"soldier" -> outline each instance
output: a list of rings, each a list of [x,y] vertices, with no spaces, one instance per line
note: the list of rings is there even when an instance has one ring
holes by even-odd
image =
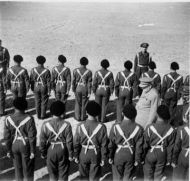
[[[89,101],[86,108],[88,116],[88,118],[85,122],[78,125],[74,139],[74,146],[75,162],[80,164],[79,165],[80,179],[83,180],[95,180],[93,181],[99,180],[100,176],[100,166],[104,165],[107,153],[107,141],[108,143],[106,126],[103,124],[98,122],[97,117],[98,116],[99,116],[101,112],[101,108],[99,104],[98,104],[94,101]]]
[[[8,50],[7,48],[6,50],[6,48],[2,46],[2,41],[0,38],[0,72],[2,72],[4,76],[6,76],[7,70],[9,67],[10,56]]]
[[[40,148],[41,156],[43,159],[47,158],[47,166],[49,174],[50,180],[54,181],[55,180],[68,180],[69,164],[71,160],[72,162],[73,152],[73,140],[72,129],[70,123],[65,121],[62,117],[65,111],[65,106],[63,102],[60,101],[56,101],[52,103],[50,107],[50,111],[53,116],[52,118],[45,122],[42,126],[40,137]]]
[[[0,71],[0,117],[4,115],[5,113],[5,105],[6,91],[6,78],[3,74],[3,71]]]
[[[7,89],[10,89],[13,95],[13,99],[18,98],[16,97],[21,97],[26,98],[27,92],[28,92],[30,87],[29,76],[27,70],[21,66],[21,62],[23,61],[23,57],[20,55],[15,55],[13,59],[14,59],[14,61],[15,65],[10,68],[9,69],[7,73]]]
[[[36,59],[38,66],[32,69],[31,72],[30,79],[31,85],[31,89],[34,93],[35,97],[35,102],[37,115],[38,119],[45,119],[46,117],[46,112],[48,101],[49,95],[50,97],[51,87],[51,75],[50,71],[46,68],[44,66],[45,61],[46,63],[46,59],[45,57],[40,55]]]
[[[93,91],[95,95],[95,101],[100,105],[102,109],[100,119],[99,117],[99,121],[103,122],[107,122],[106,114],[107,110],[107,108],[109,101],[110,95],[112,95],[114,90],[114,82],[113,73],[106,69],[110,66],[108,65],[110,65],[108,60],[105,59],[101,61],[101,63],[102,69],[98,70],[95,74],[93,84]]]
[[[142,159],[141,157],[143,152],[143,128],[135,122],[135,118],[137,114],[137,112],[134,106],[129,104],[125,106],[123,110],[124,118],[121,123],[115,123],[112,127],[110,133],[110,140],[108,148],[109,148],[109,163],[112,164],[113,180],[132,180],[134,170],[135,166],[137,166],[141,163]]]
[[[153,79],[152,84],[153,87],[157,90],[160,95],[161,91],[161,78],[159,74],[155,72],[154,73],[154,69],[156,69],[156,66],[155,61],[154,63],[153,61],[149,63],[148,68],[149,68],[148,72],[144,72],[142,75],[142,77],[149,77]]]
[[[73,73],[73,78],[72,87],[73,91],[75,94],[75,119],[78,121],[84,121],[86,118],[86,105],[91,94],[92,82],[92,72],[88,69],[86,67],[88,64],[88,60],[86,57],[82,57],[80,60],[81,67],[74,70]]]
[[[176,109],[177,103],[180,97],[180,91],[182,87],[183,83],[183,78],[182,76],[178,74],[176,70],[180,69],[179,68],[179,66],[177,62],[172,62],[170,67],[171,71],[169,74],[164,75],[162,85],[161,94],[162,102],[163,102],[169,107],[171,118],[170,122],[171,122],[172,125],[173,117],[174,114]]]
[[[116,77],[115,84],[115,94],[118,99],[117,102],[117,120],[119,123],[122,119],[122,111],[124,106],[128,104],[132,104],[132,101],[133,95],[136,95],[137,87],[137,83],[138,85],[136,74],[135,74],[130,71],[132,67],[132,62],[128,60],[124,64],[125,70],[118,73]]]
[[[7,155],[9,158],[13,158],[15,171],[15,176],[17,181],[21,180],[32,181],[34,177],[34,160],[36,148],[36,139],[37,131],[35,125],[35,123],[33,117],[25,113],[25,111],[27,108],[27,102],[25,98],[21,98],[19,97],[13,100],[13,104],[15,111],[13,115],[8,116],[5,120],[4,135],[4,139],[6,144],[7,150]]]
[[[143,158],[145,158],[145,162],[144,169],[145,180],[164,180],[167,178],[164,174],[165,167],[166,165],[170,165],[172,160],[172,150],[174,145],[175,137],[175,132],[174,130],[168,122],[170,118],[170,115],[168,107],[164,105],[162,105],[158,107],[157,112],[157,117],[158,115],[156,122],[149,125],[148,126],[145,131],[144,136],[144,154]]]
[[[186,115],[183,120],[184,120],[184,125],[179,127],[177,130],[177,133],[174,147],[173,152],[172,166],[174,169],[173,174],[173,178],[176,180],[189,180],[189,150],[190,152],[189,145],[189,138],[190,134],[189,123],[189,106],[187,112],[186,110]]]
[[[71,73],[69,68],[64,65],[65,64],[67,60],[65,56],[61,55],[58,56],[59,65],[53,68],[52,73],[52,87],[55,92],[56,101],[57,100],[59,100],[63,102],[64,103],[66,103],[69,93],[71,85]]]

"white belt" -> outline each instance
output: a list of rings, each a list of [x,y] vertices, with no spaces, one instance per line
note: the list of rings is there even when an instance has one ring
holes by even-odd
[[[189,154],[190,150],[190,148],[184,148],[182,149],[186,151],[185,156],[186,158]]]
[[[133,153],[132,147],[134,146],[128,145],[117,145],[118,149],[117,147],[116,153],[117,153],[123,148],[128,148],[130,151],[132,155]]]
[[[18,136],[14,139],[13,143],[17,140],[22,140],[24,145],[26,145],[26,144],[25,140],[29,138],[27,137]]]
[[[125,86],[121,86],[119,87],[123,90],[122,91],[125,89],[126,89],[130,90],[131,88],[132,87]]]
[[[99,85],[98,88],[104,88],[105,90],[110,87],[107,85]]]
[[[11,81],[11,83],[15,84],[19,84],[18,85],[19,88],[21,83],[20,81]]]
[[[62,84],[60,85],[62,86],[67,82],[65,81],[58,80],[56,83],[56,85],[58,84]]]
[[[163,151],[163,145],[154,145],[156,146],[151,146],[151,148],[150,152],[153,152],[154,149],[161,149],[162,153]]]
[[[80,82],[82,83],[78,82],[77,85],[81,85],[86,86],[86,83]]]
[[[149,67],[146,65],[141,65],[139,64],[136,66],[144,68],[142,67]]]
[[[97,155],[97,151],[95,145],[82,145],[83,148],[85,148],[85,154],[86,154],[88,149],[93,149],[96,155]]]
[[[172,87],[171,87],[167,89],[167,93],[170,89],[173,89],[175,93],[176,91],[176,89]]]
[[[52,148],[53,150],[54,148],[54,146],[57,145],[61,145],[62,149],[64,149],[64,147],[63,142],[59,141],[61,142],[51,142]]]
[[[43,82],[36,82],[37,87],[39,85],[37,84],[42,84],[42,86],[44,86]]]

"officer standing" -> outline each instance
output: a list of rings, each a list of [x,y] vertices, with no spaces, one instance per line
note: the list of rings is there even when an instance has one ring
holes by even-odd
[[[8,67],[9,69],[10,56],[8,50],[7,48],[6,50],[6,48],[2,46],[2,41],[0,38],[0,72],[3,72],[3,75],[7,76],[6,75]]]
[[[0,71],[0,117],[4,115],[5,113],[5,105],[6,91],[7,87],[6,89],[6,78],[3,74],[3,71]]]
[[[98,181],[100,177],[101,171],[101,166],[104,166],[105,161],[107,154],[107,144],[108,142],[106,126],[98,121],[97,118],[100,114],[101,112],[101,108],[99,104],[98,104],[94,101],[89,101],[86,108],[88,116],[87,120],[83,123],[79,123],[76,132],[74,139],[74,146],[75,162],[80,164],[79,165],[80,179],[83,180],[91,180]]]
[[[136,73],[135,75],[132,71],[131,73],[132,63],[132,62],[128,60],[124,64],[125,70],[118,73],[116,77],[115,84],[115,94],[118,99],[117,102],[117,120],[119,123],[122,119],[122,111],[124,106],[128,104],[132,104],[132,101],[133,95],[136,95],[138,81],[137,80]]]
[[[101,115],[99,119],[99,121],[104,122],[108,121],[107,120],[106,116],[107,108],[109,101],[110,95],[112,95],[114,90],[114,82],[113,73],[107,69],[110,65],[108,60],[105,59],[101,61],[101,63],[102,69],[98,70],[95,74],[93,84],[93,88],[92,88],[95,95],[95,100],[101,107]]]
[[[10,68],[9,69],[7,73],[7,89],[10,89],[13,95],[13,99],[18,98],[16,97],[21,97],[26,98],[27,92],[28,92],[30,87],[29,76],[27,70],[21,66],[21,62],[23,61],[23,57],[20,55],[15,55],[13,59],[14,59],[14,61],[15,65]]]
[[[36,109],[38,119],[45,119],[46,115],[47,106],[48,102],[48,99],[50,95],[51,89],[51,75],[50,71],[46,68],[44,66],[45,61],[46,63],[46,59],[45,57],[40,55],[36,59],[38,66],[32,69],[31,72],[30,78],[31,86],[31,90],[34,92]]]
[[[157,90],[160,95],[161,91],[161,78],[159,74],[154,71],[155,68],[156,70],[156,66],[155,61],[154,63],[153,61],[149,63],[148,66],[148,70],[149,68],[148,72],[144,72],[142,75],[142,77],[148,77],[153,79],[152,82],[152,87],[153,87]]]
[[[139,125],[135,123],[135,118],[137,114],[137,112],[134,106],[129,104],[125,106],[123,110],[124,118],[121,123],[115,123],[112,127],[110,133],[109,140],[110,140],[108,148],[109,148],[109,163],[112,164],[113,180],[132,180],[132,179],[135,175],[133,174],[135,166],[137,166],[141,163],[142,159],[143,147],[143,128]]]
[[[13,100],[13,105],[15,110],[14,114],[8,116],[5,120],[4,135],[4,139],[6,144],[7,150],[7,155],[9,158],[13,158],[15,171],[15,177],[17,181],[24,180],[28,181],[32,181],[34,177],[34,160],[36,148],[36,139],[37,131],[35,125],[34,118],[25,113],[25,111],[27,108],[27,102],[25,98],[21,98],[19,97]]]
[[[175,138],[175,132],[174,130],[168,122],[170,118],[170,115],[168,107],[164,105],[158,106],[157,113],[158,116],[156,122],[149,125],[148,126],[145,131],[144,136],[144,154],[143,158],[145,158],[145,162],[144,169],[145,180],[164,180],[167,178],[164,174],[165,167],[166,165],[170,165],[172,160],[172,152],[174,144]]]
[[[53,116],[52,118],[45,122],[42,126],[40,137],[40,150],[42,158],[47,158],[47,166],[49,174],[50,180],[68,180],[70,161],[72,161],[73,153],[73,140],[72,129],[70,123],[65,121],[62,117],[65,111],[65,106],[63,102],[59,101],[56,101],[52,103],[50,107],[50,111]]]
[[[75,94],[75,119],[78,121],[84,121],[86,118],[86,105],[91,94],[92,84],[92,74],[91,70],[87,69],[86,67],[88,64],[88,60],[86,57],[82,57],[80,60],[81,67],[78,68],[73,71],[73,76],[72,89]]]
[[[171,71],[169,74],[164,75],[162,83],[161,95],[162,101],[163,102],[169,107],[171,118],[171,124],[173,120],[173,116],[176,109],[178,100],[179,100],[181,95],[180,94],[180,90],[182,89],[183,81],[183,77],[177,73],[177,71],[179,68],[179,66],[177,62],[172,62],[170,67]]]
[[[56,101],[57,100],[59,100],[63,102],[64,103],[66,103],[69,93],[71,85],[71,72],[69,68],[64,65],[67,61],[66,57],[62,55],[59,55],[58,58],[59,65],[54,67],[52,70],[52,88],[55,92]]]

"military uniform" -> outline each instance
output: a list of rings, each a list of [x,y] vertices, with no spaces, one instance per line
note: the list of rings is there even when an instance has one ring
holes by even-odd
[[[109,149],[109,156],[113,161],[112,171],[113,173],[113,180],[132,180],[134,169],[134,165],[135,161],[139,163],[141,163],[142,158],[141,158],[143,151],[142,146],[143,148],[143,129],[141,126],[130,120],[127,121],[129,122],[123,122],[114,124],[111,129],[109,138],[110,140],[108,147]]]
[[[4,139],[5,141],[8,153],[12,155],[13,157],[15,172],[15,176],[17,181],[23,180],[32,181],[34,176],[34,159],[30,159],[30,155],[31,153],[35,154],[36,146],[36,135],[37,133],[34,120],[33,117],[23,113],[15,113],[12,115],[7,117],[5,121],[4,135]]]
[[[116,77],[115,84],[115,94],[117,98],[118,96],[117,105],[117,121],[119,121],[119,123],[122,119],[122,111],[124,106],[128,104],[131,104],[132,102],[133,95],[136,95],[137,87],[137,83],[138,85],[136,74],[132,73],[131,71],[125,70],[120,72],[119,72]]]
[[[144,153],[145,161],[144,170],[145,180],[159,180],[163,179],[164,175],[164,171],[166,164],[167,163],[171,163],[172,157],[172,150],[174,145],[175,137],[175,132],[174,130],[169,124],[156,122],[157,123],[150,124],[145,131],[144,136]]]
[[[5,104],[6,92],[5,94],[6,90],[6,78],[3,74],[3,72],[0,72],[0,116],[5,114]]]
[[[177,101],[179,100],[180,96],[180,91],[183,84],[183,77],[177,73],[175,72],[171,72],[171,73],[164,75],[162,85],[161,93],[161,97],[164,101],[167,106],[169,107],[170,113],[171,115],[174,115],[174,111],[177,105]],[[173,116],[171,117],[171,121],[173,120]]]
[[[1,70],[6,77],[7,68],[8,70],[9,66],[10,57],[9,53],[7,49],[1,46],[0,47],[0,72]]]
[[[86,118],[86,108],[85,108],[88,101],[88,95],[92,94],[91,93],[92,83],[92,72],[84,67],[82,67],[75,69],[73,72],[73,76],[72,89],[75,94],[75,119],[79,121],[84,121]]]
[[[100,168],[100,164],[101,160],[105,160],[107,155],[107,141],[108,141],[107,137],[107,133],[106,126],[101,123],[99,123],[94,117],[94,120],[89,120],[87,119],[84,123],[80,123],[77,128],[76,133],[74,139],[74,153],[76,158],[79,159],[79,165],[80,179],[83,180],[99,180],[101,172]]]
[[[189,180],[189,140],[190,132],[189,125],[187,124],[184,125],[178,128],[176,137],[175,144],[173,151],[173,159],[172,159],[174,164],[178,166],[174,169],[173,174],[174,176],[172,177],[176,180]]]
[[[36,110],[38,118],[42,118],[41,119],[45,118],[46,114],[47,107],[49,95],[51,90],[51,75],[50,71],[46,68],[39,66],[37,67],[32,69],[31,72],[30,79],[31,85],[31,89],[34,93],[35,99]]]
[[[41,130],[40,139],[40,151],[43,157],[47,157],[47,166],[50,178],[50,180],[68,180],[68,175],[70,164],[68,157],[72,158],[73,154],[73,138],[71,124],[58,117],[55,118],[52,118],[48,121],[44,123]]]
[[[10,67],[7,73],[7,89],[10,89],[13,95],[13,99],[18,98],[16,97],[21,97],[26,98],[27,93],[29,90],[30,86],[29,77],[28,73],[26,69],[20,66],[17,65]]]
[[[95,100],[102,108],[101,115],[99,119],[101,122],[105,122],[106,120],[106,116],[107,108],[109,101],[110,95],[113,94],[114,88],[114,82],[113,73],[105,69],[98,70],[95,74],[93,82],[93,91],[95,95]]]
[[[190,75],[187,75],[184,81],[184,86],[189,86],[190,84],[189,83]]]
[[[52,87],[55,92],[56,101],[57,100],[61,100],[59,101],[66,102],[67,100],[67,96],[66,96],[70,90],[71,84],[71,74],[70,69],[62,65],[57,65],[59,66],[54,67],[52,71]]]

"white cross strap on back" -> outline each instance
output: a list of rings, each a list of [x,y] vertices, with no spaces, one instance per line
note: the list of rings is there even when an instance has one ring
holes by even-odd
[[[16,131],[15,132],[15,136],[13,142],[14,143],[17,139],[21,139],[22,140],[24,145],[26,145],[25,139],[19,129],[19,128],[27,123],[31,118],[29,116],[27,117],[22,121],[20,123],[17,127],[14,122],[11,118],[10,115],[8,118],[7,116],[7,121],[14,127]]]
[[[93,149],[96,155],[97,155],[97,152],[96,147],[93,141],[92,140],[92,139],[98,132],[101,128],[103,126],[100,124],[98,124],[97,127],[96,127],[91,135],[92,136],[89,136],[87,131],[83,123],[81,126],[81,128],[83,132],[87,138],[88,140],[87,141],[87,145],[83,145],[81,146],[85,148],[85,155],[87,153],[88,149]],[[91,144],[93,145],[90,145]]]
[[[180,75],[175,79],[169,74],[166,75],[172,80],[172,85],[171,83],[170,89],[169,87],[167,91],[170,91],[168,90],[173,89],[176,93],[176,90],[175,85],[178,80],[181,79],[182,76]]]
[[[55,69],[56,73],[57,72],[58,76],[57,80],[58,79],[56,83],[56,84],[60,84],[62,87],[65,83],[66,82],[62,79],[61,74],[68,68],[65,67],[59,72],[56,66]]]
[[[100,89],[102,87],[106,90],[107,87],[110,87],[105,85],[105,81],[107,77],[112,73],[108,71],[106,75],[105,74],[104,78],[100,71],[97,72],[99,76],[100,76],[102,80],[100,85],[99,86]]]
[[[130,145],[129,140],[133,139],[135,137],[139,130],[139,126],[136,126],[134,130],[130,135],[128,138],[126,138],[124,133],[121,128],[119,124],[118,124],[115,126],[120,135],[123,137],[124,141],[122,145],[118,145],[118,149],[116,151],[117,154],[119,152],[121,148],[128,148],[130,150],[131,154],[133,154],[132,145]]]
[[[150,128],[153,132],[155,134],[159,137],[160,140],[153,146],[151,146],[151,148],[150,152],[151,152],[156,148],[162,149],[161,150],[163,153],[163,142],[167,137],[171,135],[171,134],[174,130],[172,127],[168,130],[166,134],[162,137],[157,131],[154,127],[154,126],[151,125]],[[158,144],[162,143],[161,144],[161,145]]]
[[[152,78],[153,80],[158,77],[158,76],[157,72]],[[143,74],[147,77],[151,78],[147,72],[146,72]]]
[[[34,72],[38,75],[37,80],[37,86],[38,84],[42,84],[42,86],[44,86],[43,81],[41,77],[47,70],[48,69],[45,69],[39,74],[36,68],[34,68]]]
[[[18,74],[15,74],[13,70],[11,68],[9,69],[12,75],[14,75],[14,80],[10,81],[14,84],[18,84],[18,87],[20,87],[20,82],[18,78],[25,70],[23,69],[18,72]]]
[[[124,81],[123,86],[119,86],[122,88],[122,92],[125,88],[129,90],[130,90],[131,86],[130,88],[129,81],[128,82],[129,78],[134,74],[132,72],[126,77],[124,73],[125,72],[121,72],[122,77],[123,75]],[[127,87],[126,85],[127,82]]]
[[[79,69],[77,69],[77,73],[80,75],[80,79],[78,83],[78,85],[84,85],[85,84],[84,77],[84,76],[88,74],[89,70],[86,70],[82,75]]]
[[[45,124],[47,125],[46,126],[49,130],[50,131],[55,135],[54,141],[56,142],[51,142],[52,146],[52,150],[53,149],[55,144],[59,144],[63,147],[61,148],[64,148],[63,142],[61,141],[56,141],[61,138],[59,137],[62,132],[64,131],[67,126],[66,122],[65,124],[64,122],[63,124],[59,130],[58,133],[56,133],[52,126],[51,126],[49,122]]]

